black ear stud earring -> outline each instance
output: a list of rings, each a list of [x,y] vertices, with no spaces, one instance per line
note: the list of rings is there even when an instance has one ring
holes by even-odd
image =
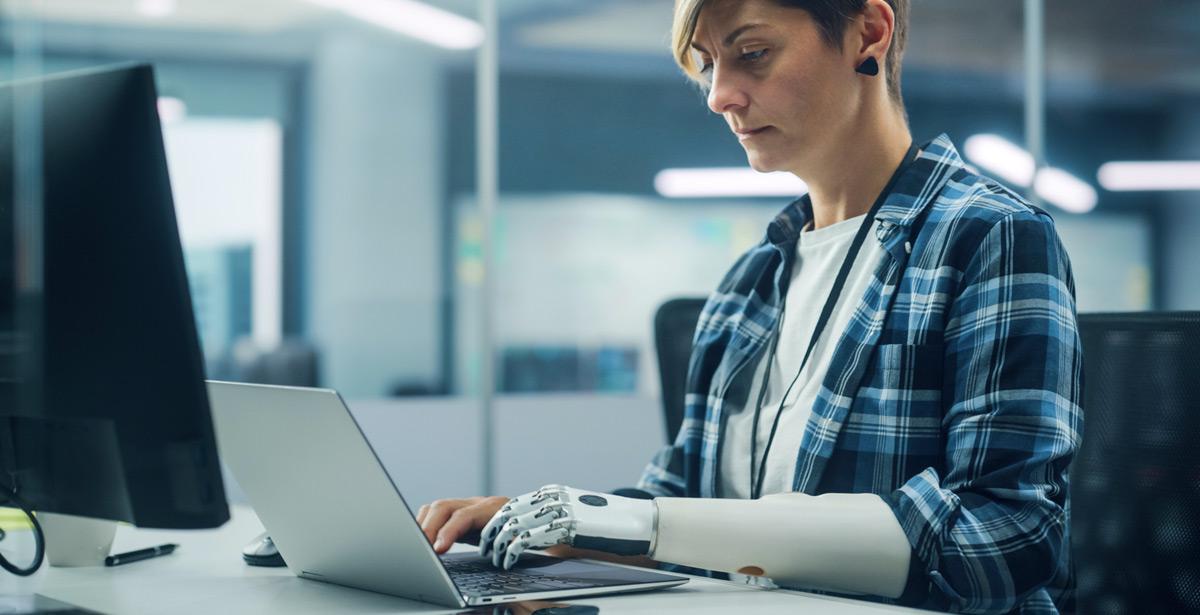
[[[861,74],[871,76],[876,76],[879,72],[879,66],[877,61],[873,56],[868,58],[863,63],[859,65],[856,71]]]

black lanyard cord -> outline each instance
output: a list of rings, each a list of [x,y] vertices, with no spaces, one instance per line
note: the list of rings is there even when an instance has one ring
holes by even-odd
[[[798,370],[783,394],[776,412],[758,471],[754,472],[757,444],[757,433],[762,406],[768,387],[775,354],[781,334],[786,302],[786,292],[781,301],[779,317],[768,353],[767,362],[752,421],[750,466],[751,470],[751,499],[758,499],[761,495],[770,452],[786,401],[797,382],[830,318],[863,243],[876,215],[902,174],[916,158],[917,144],[913,142],[899,165],[862,222],[852,242],[821,312]]]

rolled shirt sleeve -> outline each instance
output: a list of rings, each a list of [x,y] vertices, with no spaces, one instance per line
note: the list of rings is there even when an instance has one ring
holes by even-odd
[[[945,443],[944,468],[926,468],[886,497],[926,574],[931,595],[946,608],[971,613],[1007,613],[1049,582],[1066,579],[1069,558],[1067,469],[1080,441],[1082,427],[1081,396],[1081,349],[1077,328],[1073,281],[1068,260],[1048,216],[1030,209],[1006,214],[989,229],[963,273],[960,291],[948,311],[945,338],[946,411],[942,426]]]

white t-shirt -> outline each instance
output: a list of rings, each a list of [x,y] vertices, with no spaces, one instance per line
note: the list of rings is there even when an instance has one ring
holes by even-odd
[[[809,344],[818,319],[855,235],[865,219],[864,215],[823,228],[802,232],[797,245],[797,254],[787,295],[781,333],[760,415],[754,468],[757,473],[783,393],[795,376]],[[795,466],[801,441],[822,381],[828,369],[835,348],[871,281],[885,251],[872,230],[866,236],[826,327],[808,362],[784,404],[764,479],[762,495],[792,491]],[[749,499],[751,492],[750,440],[755,406],[761,389],[767,358],[764,352],[755,372],[744,409],[730,408],[721,449],[719,497]]]

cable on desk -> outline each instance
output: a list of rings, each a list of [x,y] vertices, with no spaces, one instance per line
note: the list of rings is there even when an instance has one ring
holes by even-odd
[[[29,507],[19,497],[16,489],[0,482],[0,503],[13,505],[22,510],[31,522],[34,532],[35,552],[33,561],[29,568],[21,568],[13,564],[0,553],[0,568],[18,576],[32,576],[40,567],[44,558],[45,539],[41,526]]]

